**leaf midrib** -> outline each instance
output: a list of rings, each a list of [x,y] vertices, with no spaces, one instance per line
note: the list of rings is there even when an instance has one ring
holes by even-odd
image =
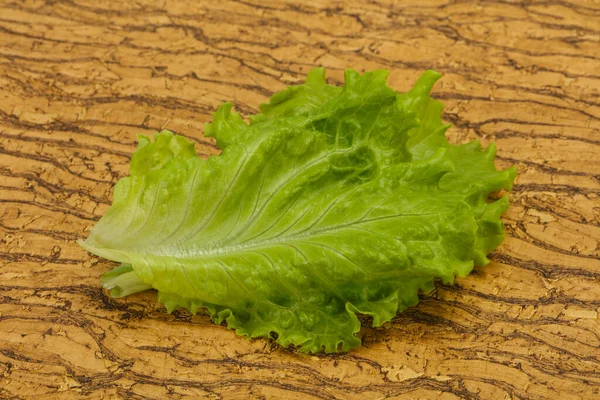
[[[321,234],[353,227],[353,226],[381,220],[405,217],[423,216],[438,215],[442,213],[437,212],[436,213],[412,214],[397,214],[373,218],[364,220],[364,216],[357,221],[353,221],[349,223],[335,226],[318,229],[314,231],[302,232],[281,238],[277,236],[273,238],[251,241],[244,244],[221,246],[215,246],[211,249],[194,249],[194,254],[190,255],[166,255],[166,257],[170,257],[188,259],[209,258],[231,254],[242,253],[254,249],[280,245],[284,245],[295,242],[300,241],[309,237],[317,236]],[[366,216],[371,210],[364,215]]]

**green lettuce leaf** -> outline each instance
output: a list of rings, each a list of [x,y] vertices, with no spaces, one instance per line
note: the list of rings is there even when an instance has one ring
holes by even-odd
[[[223,154],[200,160],[190,142],[165,130],[151,137],[139,136],[139,145],[131,160],[130,176],[120,180],[115,187],[113,205],[81,244],[87,251],[124,264],[103,276],[103,284],[115,298],[150,288],[158,289],[158,299],[170,312],[176,308],[208,312],[216,323],[222,323],[248,337],[272,337],[283,346],[294,345],[307,352],[346,351],[360,345],[358,313],[371,315],[374,326],[380,326],[404,309],[417,304],[419,291],[430,292],[436,277],[447,284],[470,273],[474,266],[489,263],[486,255],[503,241],[504,231],[500,217],[509,204],[506,196],[491,202],[489,193],[511,188],[516,172],[514,168],[498,172],[494,166],[495,146],[483,150],[477,141],[462,145],[450,145],[444,135],[449,126],[441,122],[442,105],[428,96],[440,74],[427,70],[408,93],[398,93],[386,85],[387,71],[359,73],[347,69],[344,88],[326,84],[324,69],[314,69],[304,83],[275,94],[246,125],[228,102],[220,106],[204,135],[214,137]]]

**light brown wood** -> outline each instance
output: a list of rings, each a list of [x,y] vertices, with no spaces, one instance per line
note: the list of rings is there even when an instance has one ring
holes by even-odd
[[[381,399],[600,399],[600,112],[600,3],[594,0],[378,1],[297,4],[291,1],[120,2],[107,0],[37,1],[0,1],[0,398],[162,398]],[[455,125],[448,133],[456,143],[475,138],[498,143],[498,166],[518,165],[519,175],[505,221],[509,237],[494,255],[492,264],[451,286],[439,285],[433,294],[383,327],[362,329],[364,346],[348,354],[306,356],[261,340],[250,341],[211,323],[207,317],[178,312],[168,316],[152,291],[114,301],[99,288],[99,275],[115,265],[86,253],[75,244],[110,206],[112,186],[126,173],[136,134],[166,128],[193,139],[202,155],[218,153],[212,141],[202,138],[203,125],[221,102],[231,100],[243,114],[253,113],[274,92],[301,81],[313,66],[326,66],[330,81],[341,83],[344,68],[391,70],[390,85],[406,91],[423,70],[431,68],[445,74],[433,95],[447,104],[444,118]]]

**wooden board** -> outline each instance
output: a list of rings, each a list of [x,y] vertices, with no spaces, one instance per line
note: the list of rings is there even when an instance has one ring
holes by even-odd
[[[106,0],[36,1],[0,1],[0,398],[163,398],[382,399],[600,399],[600,247],[600,4],[593,0],[519,1],[515,0],[465,1],[341,2],[243,1],[119,2]],[[261,340],[249,341],[211,323],[207,317],[178,312],[168,316],[151,291],[115,301],[99,289],[99,276],[115,264],[89,255],[75,244],[110,206],[112,185],[126,174],[136,134],[167,128],[195,140],[202,156],[218,153],[212,141],[202,138],[203,125],[221,102],[229,100],[246,116],[276,91],[299,82],[313,66],[326,66],[331,82],[341,83],[344,68],[391,70],[390,85],[406,91],[423,70],[432,68],[445,74],[434,95],[446,103],[444,118],[455,125],[449,132],[452,141],[461,142],[475,138],[498,143],[498,166],[517,165],[520,173],[505,220],[509,236],[488,267],[450,286],[439,285],[432,295],[382,328],[361,330],[364,346],[348,354],[306,356]]]

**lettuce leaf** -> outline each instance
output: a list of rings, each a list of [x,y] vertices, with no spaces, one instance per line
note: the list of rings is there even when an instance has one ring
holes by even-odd
[[[82,246],[92,253],[124,264],[103,276],[103,284],[115,298],[150,288],[158,289],[158,299],[170,312],[177,308],[208,312],[216,324],[224,322],[239,334],[251,337],[272,337],[283,346],[294,345],[304,352],[346,351],[360,345],[358,312],[372,317],[374,327],[389,321],[399,312],[418,303],[418,291],[429,292],[436,278],[446,283],[469,274],[475,265],[488,264],[487,254],[503,242],[504,232],[500,216],[507,208],[509,199],[488,200],[489,193],[511,188],[516,172],[514,167],[500,172],[494,167],[495,145],[482,149],[479,142],[451,146],[444,135],[449,126],[441,123],[442,104],[428,95],[439,74],[427,70],[408,93],[398,93],[386,85],[387,71],[359,73],[347,69],[344,88],[326,84],[324,69],[314,69],[304,83],[275,94],[246,124],[227,102],[217,110],[204,135],[215,138],[222,154],[200,160],[191,142],[164,130],[153,137],[139,136],[139,145],[132,157],[129,177],[119,180],[114,190],[114,204],[95,226]]]

